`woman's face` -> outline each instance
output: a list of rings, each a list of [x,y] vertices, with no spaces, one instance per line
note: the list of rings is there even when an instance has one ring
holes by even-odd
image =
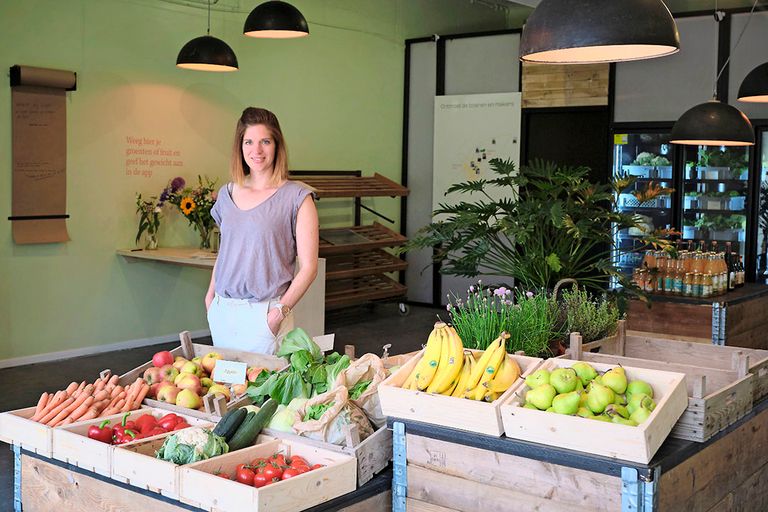
[[[273,171],[275,152],[275,142],[266,126],[260,124],[247,127],[244,133],[242,144],[242,151],[244,160],[248,165],[252,174],[265,172],[270,173]]]

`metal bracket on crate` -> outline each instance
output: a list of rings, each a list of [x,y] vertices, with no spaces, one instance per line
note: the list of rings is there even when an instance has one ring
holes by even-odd
[[[405,428],[404,423],[397,421],[392,423],[393,433],[393,437],[392,441],[393,449],[393,469],[392,492],[392,508],[393,512],[406,512],[407,478],[406,445]]]
[[[653,477],[651,481],[646,481],[640,478],[636,468],[621,467],[622,485],[622,493],[621,508],[622,512],[652,512],[656,510],[657,500],[656,494],[658,478],[659,474],[658,467],[653,470]]]
[[[22,512],[22,491],[21,487],[22,483],[21,450],[20,445],[14,444],[11,447],[14,454],[14,512]]]
[[[726,306],[718,302],[714,302],[712,305],[712,344],[721,346],[725,345],[725,334],[726,312]]]

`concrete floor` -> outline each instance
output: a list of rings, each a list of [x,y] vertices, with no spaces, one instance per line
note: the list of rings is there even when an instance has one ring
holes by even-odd
[[[403,353],[419,349],[426,339],[438,315],[446,319],[445,310],[411,305],[409,315],[401,315],[395,303],[381,303],[372,305],[346,309],[328,313],[326,317],[326,332],[336,334],[334,349],[342,353],[345,345],[355,345],[357,355],[371,352],[381,355],[384,344],[391,344],[390,354]],[[94,380],[102,370],[109,368],[113,373],[122,374],[150,360],[155,351],[174,349],[179,343],[168,343],[128,350],[116,351],[52,362],[17,367],[0,370],[0,389],[8,389],[14,392],[0,395],[0,412],[32,406],[36,403],[41,393],[65,388],[71,381]],[[13,510],[13,457],[9,445],[0,442],[0,510]],[[210,344],[210,338],[195,339],[195,343]]]

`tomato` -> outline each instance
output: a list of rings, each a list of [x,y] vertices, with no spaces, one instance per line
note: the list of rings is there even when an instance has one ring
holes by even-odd
[[[292,469],[295,470],[298,474],[302,474],[307,472],[311,470],[308,465],[298,465],[290,468],[288,469]]]
[[[275,479],[279,479],[282,477],[283,471],[280,467],[276,466],[273,464],[268,464],[264,469],[264,475],[270,480]]]
[[[289,468],[284,471],[282,475],[281,480],[286,480],[290,478],[292,478],[300,474],[301,474],[297,469],[288,467]]]
[[[263,472],[261,473],[256,473],[253,480],[253,486],[257,488],[263,487],[271,482],[266,476]]]
[[[292,456],[290,460],[290,465],[291,467],[295,467],[298,465],[303,465],[308,466],[307,460],[300,456]]]
[[[258,467],[262,467],[267,464],[267,459],[263,458],[256,458],[258,459],[254,459],[251,463],[251,465],[258,468]]]
[[[285,456],[282,454],[275,454],[270,458],[272,462],[279,466],[284,466],[289,465],[286,463]]]
[[[248,485],[253,485],[255,474],[252,469],[246,467],[241,468],[243,469],[238,469],[236,473],[235,480],[238,482]]]
[[[311,470],[319,469],[320,468],[325,467],[325,465],[319,464],[315,464],[311,466]]]
[[[231,477],[225,472],[217,472],[213,475],[226,479],[231,480]]]

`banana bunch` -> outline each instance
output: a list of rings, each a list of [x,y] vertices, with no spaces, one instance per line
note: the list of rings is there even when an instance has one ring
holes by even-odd
[[[505,343],[509,336],[505,333],[495,340],[477,360],[472,352],[464,351],[463,344],[454,328],[442,322],[437,322],[429,336],[424,353],[422,357],[404,383],[403,388],[423,391],[461,398],[492,401],[512,385],[520,374],[519,366],[506,352]]]

